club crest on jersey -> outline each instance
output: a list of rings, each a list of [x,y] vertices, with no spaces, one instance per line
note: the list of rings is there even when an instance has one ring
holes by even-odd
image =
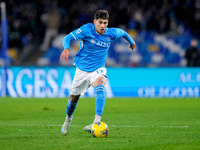
[[[107,40],[110,41],[112,39],[109,37],[107,37]]]

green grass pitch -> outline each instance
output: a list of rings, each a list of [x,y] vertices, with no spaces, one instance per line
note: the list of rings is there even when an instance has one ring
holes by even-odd
[[[200,149],[200,98],[178,98],[174,99],[160,98],[107,98],[106,104],[102,120],[104,122],[109,126],[109,134],[107,138],[94,138],[90,133],[86,133],[83,129],[84,126],[90,124],[94,120],[95,104],[95,98],[81,98],[74,113],[74,118],[71,124],[70,130],[67,136],[62,136],[60,130],[65,118],[65,111],[67,100],[67,98],[0,98],[0,149],[3,150],[51,150],[88,150],[92,149],[101,150],[179,150],[195,150]]]

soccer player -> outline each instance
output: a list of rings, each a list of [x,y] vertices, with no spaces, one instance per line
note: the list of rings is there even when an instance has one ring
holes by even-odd
[[[94,19],[93,23],[89,23],[82,26],[80,28],[73,31],[69,34],[63,38],[63,45],[64,49],[60,56],[60,61],[67,61],[70,51],[70,42],[73,40],[81,40],[80,45],[80,49],[76,55],[74,59],[73,63],[76,67],[76,70],[72,85],[69,99],[67,103],[66,114],[66,118],[61,130],[61,134],[65,135],[68,133],[70,124],[72,120],[73,116],[72,116],[75,109],[78,101],[81,94],[85,93],[87,89],[91,86],[95,87],[96,96],[95,107],[95,117],[93,123],[83,128],[90,133],[91,128],[94,123],[100,122],[101,118],[104,108],[106,100],[105,93],[105,86],[107,79],[106,70],[105,66],[107,55],[111,42],[121,37],[125,38],[130,44],[129,48],[130,47],[133,51],[135,47],[135,43],[133,39],[123,30],[118,28],[108,28],[109,17],[109,13],[105,10],[98,10],[94,15]]]

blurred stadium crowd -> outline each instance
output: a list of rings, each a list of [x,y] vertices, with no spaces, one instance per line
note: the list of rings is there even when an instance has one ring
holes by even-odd
[[[186,50],[191,46],[190,41],[195,38],[198,43],[200,36],[200,0],[185,0],[181,1],[177,0],[97,0],[27,0],[6,0],[8,25],[9,48],[8,51],[10,65],[71,65],[74,57],[79,48],[79,41],[74,41],[71,46],[71,54],[68,62],[64,63],[59,62],[59,55],[63,49],[62,44],[62,38],[71,31],[78,28],[82,25],[93,21],[93,15],[97,9],[104,9],[108,10],[110,14],[109,27],[118,27],[127,31],[136,42],[137,46],[133,53],[128,47],[128,43],[124,39],[119,39],[112,44],[108,54],[107,65],[110,66],[126,66],[133,67],[137,66],[144,67],[156,67],[187,66],[187,60],[185,56]],[[195,56],[196,63],[189,66],[200,66],[199,45],[197,42],[197,50]],[[0,65],[2,65],[3,59],[0,53]]]

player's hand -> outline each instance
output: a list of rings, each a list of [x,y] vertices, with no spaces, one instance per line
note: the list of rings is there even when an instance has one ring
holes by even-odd
[[[66,62],[69,56],[70,50],[68,49],[64,49],[60,56],[60,61],[65,62]]]
[[[133,52],[136,45],[134,42],[134,45],[131,45],[128,47],[132,49]]]

